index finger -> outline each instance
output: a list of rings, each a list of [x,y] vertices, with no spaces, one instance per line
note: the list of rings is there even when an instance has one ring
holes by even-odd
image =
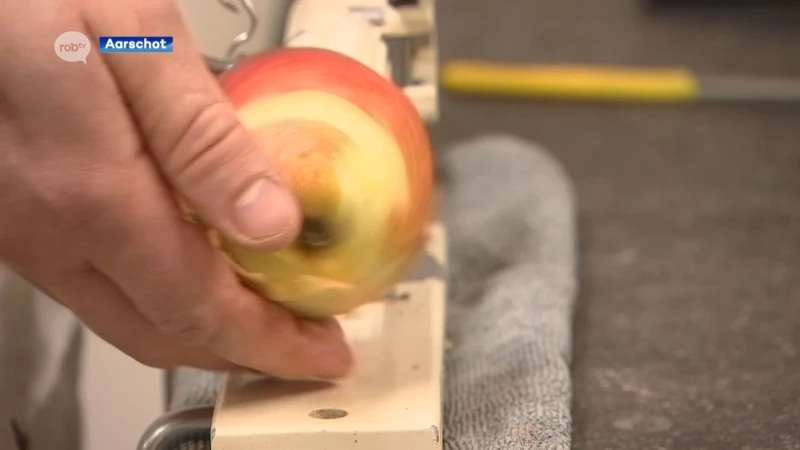
[[[90,227],[94,238],[93,265],[116,283],[142,314],[162,332],[177,337],[187,345],[205,347],[222,357],[237,364],[277,376],[334,378],[346,375],[351,365],[351,356],[339,324],[334,320],[309,320],[299,318],[277,304],[261,298],[241,284],[222,255],[211,246],[202,230],[181,218],[152,164],[144,157],[130,166],[116,170],[108,169],[106,176],[114,180],[103,195],[103,206],[109,213],[95,217]]]

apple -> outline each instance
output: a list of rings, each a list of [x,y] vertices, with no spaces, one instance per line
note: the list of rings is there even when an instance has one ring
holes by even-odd
[[[220,84],[234,106],[243,125],[251,131],[263,148],[265,157],[276,163],[298,199],[303,215],[303,226],[296,241],[285,249],[270,253],[256,251],[240,246],[217,234],[214,239],[245,284],[266,299],[277,302],[303,316],[328,317],[348,312],[368,302],[382,298],[405,273],[423,247],[432,210],[433,168],[431,144],[427,129],[417,110],[399,87],[362,63],[343,54],[323,49],[305,48],[284,48],[248,57],[220,76]]]

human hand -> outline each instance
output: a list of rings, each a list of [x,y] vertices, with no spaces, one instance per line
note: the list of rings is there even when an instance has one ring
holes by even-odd
[[[71,1],[32,0],[0,4],[2,56],[13,63],[0,72],[0,257],[35,285],[72,310],[101,337],[144,364],[164,368],[182,365],[211,369],[248,368],[284,377],[340,377],[348,372],[352,358],[336,320],[300,320],[276,304],[259,298],[241,285],[223,257],[209,243],[202,229],[183,219],[174,197],[191,204],[203,221],[243,244],[271,252],[289,244],[297,236],[300,220],[298,206],[277,173],[242,126],[193,44],[174,0]],[[174,35],[174,54],[99,54],[96,49],[97,37],[104,35]],[[53,51],[54,40],[64,31],[79,31],[95,43],[86,64],[62,62]]]

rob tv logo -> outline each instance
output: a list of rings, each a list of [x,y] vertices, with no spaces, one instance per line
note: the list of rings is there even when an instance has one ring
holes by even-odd
[[[54,48],[55,52],[60,59],[69,62],[79,62],[87,63],[86,59],[91,50],[91,43],[86,35],[79,32],[69,31],[60,35],[55,41]]]
[[[101,36],[98,40],[98,50],[102,53],[173,53],[173,37],[169,36]],[[92,45],[87,36],[79,32],[69,31],[60,35],[55,41],[54,50],[59,58],[68,62],[79,62],[87,63],[86,59],[92,49]]]

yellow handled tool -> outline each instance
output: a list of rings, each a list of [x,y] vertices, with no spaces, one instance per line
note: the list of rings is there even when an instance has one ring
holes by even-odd
[[[700,76],[685,68],[637,68],[606,66],[519,64],[468,60],[455,60],[443,64],[440,73],[440,83],[445,90],[461,93],[574,100],[587,100],[621,102],[650,102],[683,103],[704,100],[772,101],[800,101],[800,80],[756,77],[728,76]]]

